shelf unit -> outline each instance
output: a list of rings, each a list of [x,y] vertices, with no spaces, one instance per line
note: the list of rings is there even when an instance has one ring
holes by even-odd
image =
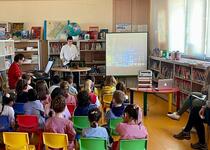
[[[0,76],[3,80],[3,88],[7,88],[8,87],[7,80],[8,82],[7,77],[7,72],[14,59],[14,40],[0,40],[0,63],[1,61],[0,66]]]
[[[41,69],[41,44],[40,40],[17,40],[14,42],[15,50],[15,54],[22,53],[25,57],[25,61],[21,67],[23,71],[24,71],[39,70]]]
[[[180,89],[180,97],[181,101],[180,104],[182,105],[186,99],[187,96],[192,92],[197,91],[199,92],[205,84],[205,73],[207,69],[210,65],[210,63],[203,61],[188,59],[183,58],[180,60],[168,60],[163,58],[151,56],[149,58],[149,67],[153,72],[153,85],[158,85],[157,80],[160,79],[170,78],[174,79],[174,85]],[[176,101],[175,103],[176,98],[174,98],[173,102],[175,105]]]
[[[103,81],[103,79],[105,75],[105,68],[106,60],[105,62],[106,50],[106,41],[104,40],[99,39],[97,40],[82,40],[74,41],[73,44],[76,45],[77,48],[80,52],[80,59],[81,61],[85,61],[86,66],[91,68],[91,71],[89,71],[89,75],[91,75],[95,76],[97,82],[96,85],[100,85]],[[62,46],[66,44],[66,41],[49,40],[48,43],[48,58],[53,58],[55,61],[54,66],[62,66],[60,59],[60,53]],[[82,85],[83,85],[86,74],[81,74],[81,81]]]

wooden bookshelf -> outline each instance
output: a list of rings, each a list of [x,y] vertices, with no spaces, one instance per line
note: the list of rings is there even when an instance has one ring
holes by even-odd
[[[21,67],[23,71],[24,71],[39,70],[41,69],[41,47],[40,40],[15,40],[14,44],[15,50],[15,54],[22,53],[25,57],[25,61],[22,65]]]
[[[192,92],[196,91],[200,92],[202,88],[205,84],[205,76],[206,70],[210,65],[210,63],[203,61],[188,59],[182,58],[184,59],[178,60],[168,60],[163,58],[151,56],[149,58],[149,67],[153,72],[153,85],[157,85],[157,83],[158,79],[165,78],[170,78],[174,79],[174,84],[175,86],[180,88],[181,104],[182,105],[186,99],[187,96]],[[170,72],[170,74],[168,73],[166,72]]]

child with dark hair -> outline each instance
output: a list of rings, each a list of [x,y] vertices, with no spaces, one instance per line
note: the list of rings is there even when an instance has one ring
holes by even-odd
[[[89,93],[86,91],[82,91],[78,93],[77,97],[78,101],[78,105],[74,112],[74,115],[77,116],[87,116],[89,111],[90,110],[97,107],[95,104],[91,104],[90,101]]]
[[[59,75],[55,75],[52,77],[52,81],[53,85],[49,88],[49,92],[51,95],[52,92],[55,88],[60,86],[61,79],[60,79]]]
[[[63,79],[69,83],[69,93],[72,95],[77,95],[78,93],[77,89],[74,87],[73,78],[73,74],[72,73],[70,74],[66,77]]]
[[[13,107],[12,107],[14,103],[16,96],[14,93],[6,93],[3,97],[3,99],[2,97],[3,102],[4,103],[0,104],[0,115],[3,115],[8,116],[11,127],[14,127],[15,125],[15,118],[14,113],[15,115],[14,111]]]
[[[45,121],[44,114],[44,109],[43,105],[40,101],[40,100],[37,99],[37,93],[35,89],[30,89],[28,92],[28,102],[24,104],[24,108],[25,114],[30,115],[36,115],[38,118],[40,127],[43,128],[44,126]]]
[[[129,99],[127,94],[126,96],[127,91],[126,87],[124,83],[125,82],[119,81],[121,82],[118,82],[116,86],[116,90],[119,90],[125,93],[125,99],[124,103],[129,103]]]
[[[122,117],[125,107],[123,103],[125,100],[125,96],[124,92],[120,91],[121,90],[116,90],[113,95],[113,98],[112,103],[110,108],[111,108],[108,112],[107,110],[106,117],[106,118],[109,123],[110,118],[111,119]]]
[[[83,137],[90,138],[102,138],[108,141],[109,137],[107,131],[104,127],[100,127],[98,123],[102,115],[102,114],[98,108],[95,108],[91,110],[88,113],[88,117],[90,124],[90,128],[83,129],[82,134]]]
[[[51,101],[48,113],[47,113],[49,116],[50,117],[54,116],[54,112],[55,113],[53,109],[52,108],[52,103],[56,97],[57,96],[62,96],[60,95],[64,96],[63,95],[62,91],[60,87],[56,87],[58,88],[55,88],[52,92],[50,96],[51,96]],[[69,119],[71,118],[71,115],[67,107],[67,105],[62,113],[64,118]]]
[[[31,76],[28,74],[23,74],[22,77],[22,79],[26,80],[28,85],[27,88],[27,90],[33,89],[34,88],[30,85],[32,80]]]
[[[68,149],[71,150],[73,150],[74,146],[74,141],[76,133],[73,127],[73,125],[72,121],[69,120],[64,118],[63,115],[63,111],[65,110],[66,106],[65,97],[64,97],[61,95],[59,95],[54,98],[51,103],[52,108],[55,112],[55,116],[52,117],[47,120],[45,124],[45,130],[46,132],[61,133],[66,134],[68,135],[69,145]]]
[[[16,88],[16,92],[17,96],[16,101],[18,103],[26,103],[28,100],[28,89],[27,91],[28,84],[26,80],[22,79],[20,79],[17,83]]]
[[[120,136],[121,139],[137,139],[146,138],[148,134],[146,128],[143,126],[142,121],[142,113],[139,107],[135,105],[129,105],[125,108],[123,118],[123,123],[119,123],[116,128],[116,132],[118,132]]]

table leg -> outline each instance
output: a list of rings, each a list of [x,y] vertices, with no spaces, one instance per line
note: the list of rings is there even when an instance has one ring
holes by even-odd
[[[133,104],[134,95],[134,91],[132,90],[130,90],[130,104]]]
[[[178,111],[180,108],[180,91],[178,91],[176,95],[177,98],[176,103],[176,110]]]
[[[74,77],[74,83],[75,83],[77,87],[77,90],[79,93],[80,89],[80,72],[75,72],[73,73]]]
[[[172,104],[173,94],[171,93],[169,93],[168,106],[168,113],[172,113]]]
[[[143,107],[144,111],[144,116],[147,116],[147,92],[143,92],[143,96],[144,100],[143,104],[144,108]]]

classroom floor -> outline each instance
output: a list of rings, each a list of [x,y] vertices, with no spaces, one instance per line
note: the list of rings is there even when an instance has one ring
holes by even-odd
[[[159,97],[152,94],[148,96],[148,114],[143,120],[144,125],[146,126],[149,134],[148,141],[148,150],[191,150],[190,145],[190,143],[194,143],[197,142],[197,134],[192,132],[191,136],[191,140],[187,141],[187,140],[180,141],[173,138],[173,135],[176,134],[181,131],[182,127],[184,127],[188,119],[188,113],[184,114],[179,121],[177,121],[170,119],[166,116],[168,105],[167,106],[168,103]],[[142,94],[136,93],[134,95],[134,103],[138,104],[141,108],[143,106],[142,103],[143,99]],[[210,138],[208,144],[210,150]],[[172,109],[175,110],[175,107]]]

